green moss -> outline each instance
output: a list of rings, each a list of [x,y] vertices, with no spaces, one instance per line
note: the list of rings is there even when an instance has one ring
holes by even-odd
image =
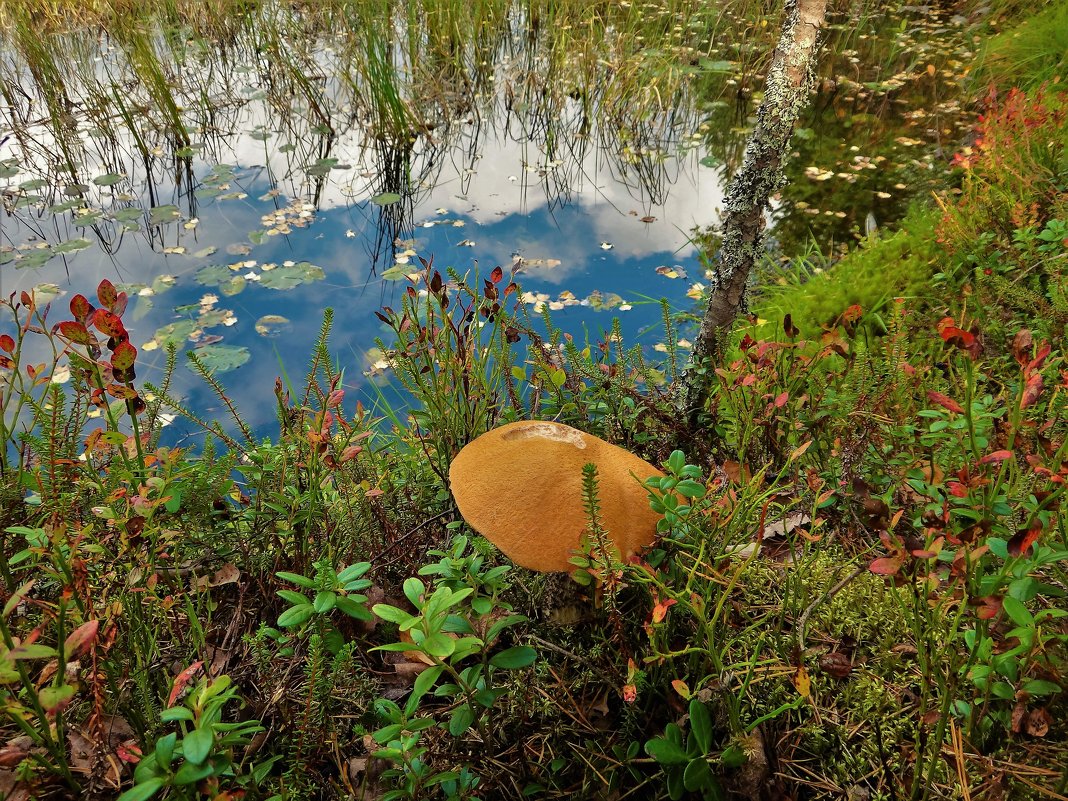
[[[876,312],[895,297],[924,298],[930,278],[937,272],[939,247],[935,239],[935,229],[940,216],[937,208],[912,207],[896,232],[862,245],[825,270],[815,270],[802,277],[784,278],[781,284],[770,286],[753,304],[756,316],[768,322],[760,326],[760,336],[768,336],[775,330],[780,330],[784,315],[788,313],[806,338],[817,337],[821,329],[830,326],[850,305],[860,305],[866,313]]]

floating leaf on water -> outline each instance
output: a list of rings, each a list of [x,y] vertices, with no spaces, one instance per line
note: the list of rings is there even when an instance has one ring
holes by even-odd
[[[224,265],[206,265],[197,270],[194,277],[197,282],[206,286],[218,286],[223,283],[230,280],[233,276],[233,271],[228,267]]]
[[[229,280],[218,285],[219,289],[224,296],[233,296],[243,291],[247,283],[245,278],[240,275],[235,275]]]
[[[135,207],[126,207],[117,211],[112,215],[115,220],[123,223],[136,222],[142,218],[143,214],[142,209]]]
[[[250,242],[255,245],[263,244],[267,237],[267,232],[263,230],[249,232],[248,238]]]
[[[296,264],[286,265],[262,274],[260,281],[261,285],[275,290],[288,290],[307,282],[319,281],[325,279],[325,273],[321,268],[306,261],[302,261]]]
[[[19,163],[17,159],[12,158],[0,161],[0,178],[10,178],[16,176],[19,172]]]
[[[338,159],[334,158],[324,158],[318,160],[313,164],[306,168],[306,174],[313,176],[325,176],[335,167],[339,164]]]
[[[85,184],[77,183],[79,184],[72,184],[64,186],[62,191],[65,196],[82,196],[91,188]]]
[[[84,204],[80,198],[74,198],[49,207],[49,211],[54,214],[64,213]]]
[[[218,249],[214,246],[208,246],[197,251],[192,254],[192,258],[205,258],[214,254]]]
[[[150,224],[157,225],[171,222],[178,219],[180,215],[178,207],[172,204],[167,204],[154,207],[150,210],[149,220]]]
[[[161,275],[155,278],[151,286],[151,289],[154,294],[159,294],[174,286],[177,281],[176,277],[172,275]]]
[[[44,179],[38,178],[36,179],[30,179],[19,184],[18,188],[23,191],[30,192],[47,186],[47,181]]]
[[[394,265],[382,272],[380,277],[384,280],[396,281],[403,280],[407,277],[407,273],[402,265]]]
[[[61,289],[57,284],[51,283],[41,283],[34,286],[32,290],[33,296],[37,304],[42,305],[47,304],[58,298],[61,293]]]
[[[232,243],[226,246],[226,252],[231,255],[246,255],[251,252],[251,246],[245,243]]]
[[[179,246],[170,246],[163,249],[163,253],[169,255],[184,255],[186,252],[186,248],[183,246],[177,245]]]
[[[371,202],[380,206],[386,206],[394,204],[401,200],[401,195],[393,192],[385,192],[371,198]]]
[[[181,320],[162,327],[155,332],[152,340],[156,347],[165,348],[170,345],[180,346],[194,334],[199,328],[198,322],[194,320]],[[142,350],[152,349],[145,346]]]
[[[246,347],[225,345],[209,345],[199,348],[195,352],[197,357],[208,370],[214,373],[227,372],[238,368],[250,360],[250,352]]]
[[[77,213],[73,221],[75,226],[80,227],[89,227],[95,224],[101,220],[103,216],[103,212],[98,209],[86,208],[88,209],[80,209]]]
[[[36,268],[41,266],[48,262],[56,253],[49,247],[32,250],[26,254],[17,262],[16,266],[21,269],[24,268]]]
[[[53,249],[56,254],[64,254],[73,253],[90,247],[93,243],[89,240],[84,238],[80,238],[70,240],[57,244]]]
[[[608,242],[600,242],[599,248],[606,251],[614,248],[613,244]]]
[[[715,168],[722,165],[722,161],[713,155],[707,155],[701,159],[700,158],[699,165],[710,168]]]
[[[0,249],[0,265],[2,265],[14,261],[15,257],[15,251],[8,249]]]
[[[127,175],[116,173],[110,173],[93,178],[93,183],[102,187],[110,187],[126,179]]]
[[[224,191],[219,188],[215,187],[201,187],[194,191],[194,195],[197,199],[206,200],[217,197]]]
[[[263,316],[256,321],[254,325],[255,330],[259,335],[267,337],[274,337],[279,335],[289,326],[290,320],[284,316],[271,314]]]

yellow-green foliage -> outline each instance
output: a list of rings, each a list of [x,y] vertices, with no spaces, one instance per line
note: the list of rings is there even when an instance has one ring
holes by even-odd
[[[935,230],[939,215],[937,208],[913,207],[900,224],[899,230],[862,245],[825,270],[808,275],[805,280],[770,286],[754,303],[755,314],[775,330],[780,329],[784,315],[788,313],[805,338],[816,338],[822,328],[831,326],[847,307],[857,304],[866,312],[877,311],[895,297],[924,299],[929,280],[938,270],[939,246],[935,240]],[[761,336],[769,336],[772,330],[763,330]]]
[[[982,81],[995,83],[1003,87],[1016,86],[1027,88],[1058,79],[1062,81],[1068,78],[1068,0],[1054,0],[1046,10],[991,38],[984,50],[978,75]]]

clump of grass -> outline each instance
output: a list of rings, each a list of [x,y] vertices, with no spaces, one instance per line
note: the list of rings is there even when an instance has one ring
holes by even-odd
[[[1028,16],[987,40],[983,48],[977,74],[981,80],[991,81],[1003,86],[1017,86],[1024,89],[1037,87],[1046,82],[1058,83],[1068,79],[1068,1],[1055,0],[1033,16]]]

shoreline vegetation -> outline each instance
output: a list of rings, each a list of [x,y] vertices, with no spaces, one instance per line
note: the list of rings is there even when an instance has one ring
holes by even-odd
[[[709,391],[697,430],[678,415],[675,396],[700,308],[665,311],[656,352],[628,343],[619,324],[584,339],[522,303],[521,276],[500,268],[465,275],[422,258],[399,302],[376,312],[385,332],[377,344],[410,404],[354,404],[330,340],[335,314],[328,309],[303,376],[284,376],[265,390],[277,411],[277,431],[267,440],[252,431],[227,394],[226,377],[172,343],[159,379],[144,380],[127,291],[107,280],[49,302],[28,290],[0,299],[0,798],[31,799],[614,799],[1056,799],[1068,795],[1068,521],[1061,512],[1068,475],[1068,107],[1064,0],[1036,9],[1008,2],[981,10],[960,5],[978,54],[964,98],[979,114],[967,132],[950,129],[929,197],[917,197],[899,222],[872,227],[848,247],[769,252],[755,280],[750,311],[707,376]],[[556,420],[623,447],[663,470],[644,483],[661,537],[648,552],[624,562],[608,545],[596,469],[582,471],[584,546],[571,575],[518,569],[461,520],[449,491],[449,464],[462,447],[491,428],[518,420]],[[143,4],[5,1],[0,27],[33,60],[37,85],[63,86],[56,50],[64,32],[89,29],[118,41],[139,64],[157,121],[182,148],[182,112],[161,72],[153,93],[154,38],[135,33]],[[195,22],[224,39],[242,17],[273,7],[285,23],[375,31],[403,6],[367,0],[336,0],[316,5],[168,0],[139,20],[167,30]],[[402,45],[439,71],[469,66],[463,31],[500,31],[506,3],[403,3],[423,38]],[[625,50],[642,31],[642,3],[576,3],[520,3],[529,26],[575,18]],[[395,136],[428,124],[392,86],[369,45],[359,75],[377,80],[367,97],[377,129]],[[216,394],[226,419],[206,419],[172,395],[172,373],[186,362]],[[598,101],[635,114],[660,88],[673,97],[683,84],[642,84],[638,75]],[[162,422],[179,414],[206,433],[199,452],[167,444]],[[65,99],[60,91],[43,99],[71,175],[78,156],[63,150]],[[673,0],[647,13],[667,30],[694,5]],[[582,59],[579,33],[564,35],[544,56]],[[707,264],[716,262],[716,232],[695,233]],[[296,60],[279,25],[271,58]]]

